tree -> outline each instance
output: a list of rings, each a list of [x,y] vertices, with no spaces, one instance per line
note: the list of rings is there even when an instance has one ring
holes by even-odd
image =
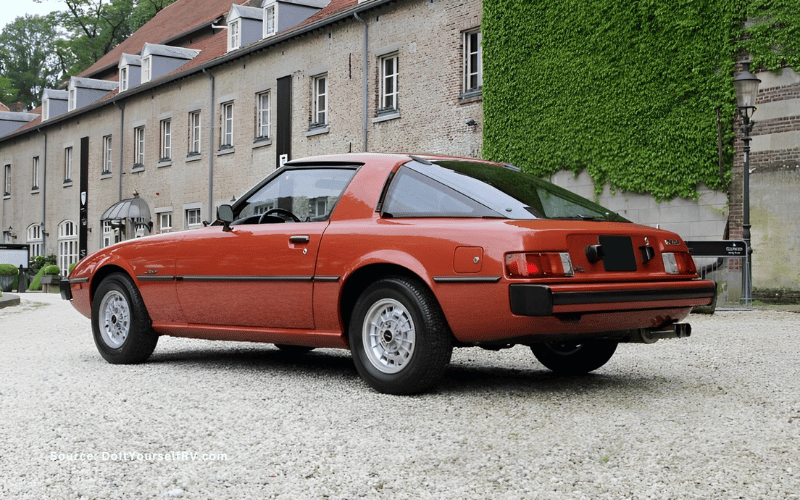
[[[54,49],[57,34],[52,18],[48,16],[25,15],[18,18],[0,33],[0,97],[7,98],[7,102],[23,102],[29,110],[39,106],[42,92],[45,88],[51,88],[56,85],[63,70]]]
[[[58,54],[63,64],[69,64],[69,74],[77,74],[90,66],[124,40],[166,6],[175,0],[65,0],[66,9],[56,14],[60,27],[66,32],[68,39],[58,42]]]

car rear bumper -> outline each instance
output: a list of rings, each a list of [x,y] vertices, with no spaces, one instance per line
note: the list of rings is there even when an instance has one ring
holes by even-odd
[[[710,281],[699,280],[687,282],[634,283],[606,285],[596,285],[581,288],[530,284],[511,284],[509,288],[509,299],[513,314],[521,316],[549,316],[555,314],[562,314],[669,307],[689,307],[712,304],[716,293],[716,285]]]

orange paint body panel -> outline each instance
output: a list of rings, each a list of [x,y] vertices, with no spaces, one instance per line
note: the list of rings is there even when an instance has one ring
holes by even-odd
[[[359,294],[375,276],[405,275],[424,283],[433,294],[456,341],[471,344],[494,343],[563,334],[592,336],[606,332],[657,327],[683,320],[694,306],[712,303],[714,283],[700,280],[693,268],[676,275],[665,272],[662,253],[689,253],[685,245],[675,233],[629,223],[590,220],[510,219],[499,217],[399,217],[383,212],[381,205],[392,177],[413,158],[407,155],[357,154],[312,158],[287,165],[286,169],[333,169],[353,171],[353,176],[340,195],[289,201],[282,194],[263,202],[263,210],[224,231],[221,223],[193,231],[153,236],[125,242],[98,251],[80,262],[69,277],[72,303],[81,313],[91,318],[93,294],[100,282],[112,272],[127,274],[139,291],[158,334],[224,340],[240,340],[323,347],[347,348],[347,321]],[[507,254],[516,252],[568,252],[575,273],[571,276],[539,279],[509,279],[504,260]],[[618,270],[610,259],[591,262],[585,250],[601,241],[629,242],[633,255],[624,265],[635,265],[635,270]],[[304,222],[265,223],[264,213],[286,206],[297,212],[302,204]],[[313,215],[322,210],[332,210],[324,220]]]

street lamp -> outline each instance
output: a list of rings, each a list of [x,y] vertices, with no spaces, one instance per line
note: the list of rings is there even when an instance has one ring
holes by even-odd
[[[761,80],[749,72],[750,62],[743,62],[743,72],[733,79],[736,94],[737,106],[737,115],[742,116],[743,124],[741,130],[743,134],[744,149],[743,182],[743,229],[742,236],[745,241],[747,250],[747,264],[743,281],[744,295],[742,299],[746,307],[752,303],[752,259],[749,192],[749,159],[752,124],[750,118],[756,109],[755,102]]]

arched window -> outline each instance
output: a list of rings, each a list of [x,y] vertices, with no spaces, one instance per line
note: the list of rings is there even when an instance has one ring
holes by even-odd
[[[29,256],[32,257],[43,255],[43,250],[42,246],[43,242],[42,233],[42,229],[40,224],[31,224],[27,229],[27,242],[29,246]]]
[[[58,257],[58,261],[62,275],[67,276],[70,264],[78,262],[78,240],[77,225],[72,221],[67,220],[58,225],[58,246],[59,250]]]

